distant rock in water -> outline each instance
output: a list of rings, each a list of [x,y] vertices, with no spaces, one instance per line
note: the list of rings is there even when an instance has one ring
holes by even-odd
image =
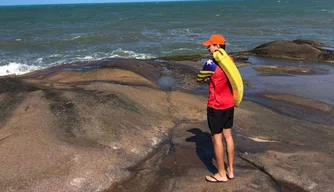
[[[234,52],[229,52],[230,55],[233,56],[235,63],[240,67],[246,66],[250,63],[247,62],[249,56],[256,56],[274,58],[295,60],[334,63],[334,47],[331,47],[321,42],[311,40],[297,39],[292,41],[284,40],[279,40],[266,43],[254,48],[254,49],[248,51]],[[184,56],[185,55],[173,56],[161,57],[152,59],[152,60],[173,61],[178,61],[176,62],[185,61],[190,61],[194,62],[209,58],[210,56],[207,54],[198,54],[196,55],[190,55]]]
[[[293,41],[281,40],[270,42],[259,46],[249,51],[248,53],[254,54],[258,56],[271,57],[275,58],[290,59],[299,60],[312,61],[325,62],[334,63],[334,49],[332,49],[325,44],[316,41],[310,40],[304,40],[298,39]]]

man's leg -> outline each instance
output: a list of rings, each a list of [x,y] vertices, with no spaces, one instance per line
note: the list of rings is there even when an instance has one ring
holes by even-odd
[[[224,129],[223,132],[224,137],[226,142],[227,148],[228,166],[228,171],[227,169],[228,175],[228,177],[232,179],[233,178],[234,178],[234,145],[234,141],[232,136],[232,132],[230,128],[228,129]]]
[[[212,139],[214,151],[216,163],[217,163],[218,173],[214,175],[214,178],[215,178],[220,181],[227,181],[227,179],[224,162],[224,151],[222,133],[217,133],[219,134],[214,134],[212,137]],[[212,181],[214,181],[215,180],[211,178],[208,176],[207,175],[206,179]]]

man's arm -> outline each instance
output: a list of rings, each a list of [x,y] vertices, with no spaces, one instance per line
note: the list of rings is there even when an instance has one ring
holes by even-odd
[[[211,77],[214,73],[216,69],[217,65],[215,64],[213,60],[212,61],[211,59],[207,61],[203,67],[203,69],[197,74],[197,78],[195,79],[199,82],[200,82],[204,81],[207,78]]]

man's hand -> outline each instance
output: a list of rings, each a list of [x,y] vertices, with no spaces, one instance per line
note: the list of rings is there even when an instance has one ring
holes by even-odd
[[[209,83],[210,79],[209,77],[206,78],[202,81],[205,83]]]

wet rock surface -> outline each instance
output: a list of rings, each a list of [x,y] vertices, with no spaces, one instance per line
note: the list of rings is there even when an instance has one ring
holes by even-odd
[[[182,60],[168,61],[164,60],[146,61],[119,59],[108,59],[58,66],[21,76],[1,77],[0,82],[0,172],[0,191],[140,191],[144,192],[171,191],[332,191],[334,174],[334,128],[332,104],[315,98],[279,92],[279,86],[275,87],[276,91],[267,89],[277,82],[280,77],[258,76],[254,72],[257,63],[248,63],[242,59],[235,59],[246,83],[245,99],[235,113],[235,124],[233,130],[236,146],[235,179],[223,184],[207,183],[204,179],[205,175],[213,174],[216,170],[209,131],[206,121],[206,107],[207,85],[197,83],[194,77],[202,66],[201,62]],[[316,77],[311,73],[304,74],[299,77],[314,80],[332,75],[332,71],[328,69],[325,73]],[[296,45],[325,46],[316,42],[294,41]],[[295,70],[303,70],[304,66],[293,66],[293,76],[286,77],[296,79],[300,73],[295,74]],[[321,94],[332,95],[330,87]],[[321,79],[323,86],[325,81]]]
[[[256,70],[256,71],[263,72],[276,73],[280,73],[297,74],[315,74],[316,72],[311,69],[305,68],[296,67],[292,66],[269,66],[259,65],[252,68]]]

